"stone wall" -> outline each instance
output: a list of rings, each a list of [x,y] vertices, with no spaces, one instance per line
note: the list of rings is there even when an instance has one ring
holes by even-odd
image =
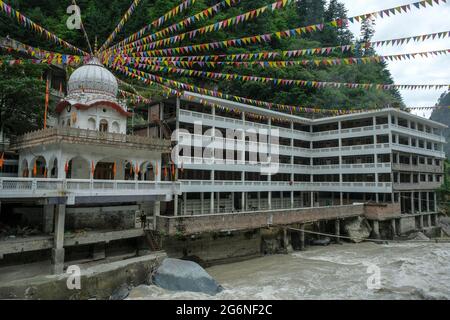
[[[248,232],[243,232],[223,233],[213,234],[209,233],[194,237],[166,237],[163,242],[163,247],[169,257],[176,258],[186,258],[197,262],[206,267],[214,264],[227,263],[256,257],[261,255],[261,235],[259,230]]]
[[[135,206],[100,207],[68,207],[66,210],[66,230],[95,229],[109,230],[122,229],[130,229],[135,227],[135,214],[139,207]]]

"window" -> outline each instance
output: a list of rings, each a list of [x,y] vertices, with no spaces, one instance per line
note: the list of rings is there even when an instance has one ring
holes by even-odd
[[[101,132],[108,132],[108,122],[105,120],[101,120],[99,130]]]
[[[94,118],[90,118],[88,121],[88,129],[91,130],[96,130],[96,120]]]
[[[119,133],[120,129],[120,127],[119,123],[115,121],[114,123],[113,121],[112,128],[112,132],[115,133]]]

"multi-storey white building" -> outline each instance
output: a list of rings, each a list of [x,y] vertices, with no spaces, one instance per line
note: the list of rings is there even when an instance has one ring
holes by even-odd
[[[179,144],[185,147],[178,162],[178,178],[182,183],[182,196],[177,196],[173,205],[163,208],[162,215],[192,215],[258,211],[282,209],[339,205],[367,202],[401,203],[401,213],[414,213],[437,212],[436,190],[443,182],[444,138],[442,133],[444,125],[396,109],[392,109],[321,118],[314,120],[212,97],[187,92],[179,99],[167,100],[152,108],[149,112],[160,113],[161,117],[173,130],[180,129],[178,136]],[[252,153],[258,150],[270,150],[272,154],[271,165],[277,168],[276,174],[268,175],[264,171],[268,159],[253,160]],[[252,132],[267,132],[269,136],[265,142],[254,143],[251,138]],[[216,150],[214,159],[202,157],[214,145],[218,150],[225,149],[218,157]],[[234,150],[232,154],[234,162],[225,161],[228,150]],[[148,129],[145,134],[157,135],[157,129]],[[236,130],[231,136],[227,135],[228,130]]]

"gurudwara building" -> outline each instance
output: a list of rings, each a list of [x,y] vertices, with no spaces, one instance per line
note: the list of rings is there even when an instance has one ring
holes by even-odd
[[[24,237],[16,235],[0,238],[0,264],[7,265],[51,257],[54,272],[61,272],[69,262],[100,260],[113,256],[139,255],[140,251],[160,249],[152,238],[156,234],[167,240],[161,246],[171,255],[178,257],[196,257],[204,261],[217,262],[230,258],[261,254],[261,243],[268,235],[267,230],[283,226],[281,236],[286,248],[290,242],[286,226],[297,226],[300,230],[308,225],[319,226],[319,230],[333,232],[338,237],[346,231],[340,229],[349,219],[364,218],[371,222],[373,237],[394,237],[413,230],[432,228],[437,225],[439,208],[436,193],[443,181],[444,142],[443,125],[396,109],[391,109],[315,119],[310,119],[275,111],[188,92],[179,97],[167,99],[148,106],[148,124],[134,129],[134,135],[127,135],[127,120],[130,115],[126,105],[117,100],[118,85],[115,77],[95,59],[73,72],[68,83],[67,94],[57,106],[58,120],[53,127],[11,139],[10,150],[18,154],[16,178],[10,174],[0,177],[1,225],[35,225],[33,234]],[[255,141],[252,136],[261,138],[263,131],[268,139]],[[203,157],[209,148],[213,150],[211,158]],[[175,162],[173,151],[175,146],[180,148]],[[300,245],[304,247],[305,235],[300,233]],[[268,166],[277,168],[269,173],[264,170]],[[142,228],[142,220],[150,222]]]

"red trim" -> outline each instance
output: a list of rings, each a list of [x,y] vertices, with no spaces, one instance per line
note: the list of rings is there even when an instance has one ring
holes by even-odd
[[[129,117],[133,114],[130,113],[125,111],[119,104],[109,101],[103,100],[97,101],[94,103],[88,105],[82,104],[76,103],[78,104],[71,105],[70,102],[66,101],[67,100],[62,100],[62,101],[58,103],[56,107],[56,111],[57,113],[61,113],[67,106],[71,106],[79,110],[86,110],[94,107],[101,106],[105,106],[113,109],[120,113],[122,115]]]

